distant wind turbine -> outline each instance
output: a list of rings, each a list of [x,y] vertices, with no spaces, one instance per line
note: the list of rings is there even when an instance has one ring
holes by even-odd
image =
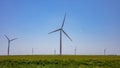
[[[104,49],[104,55],[106,55],[106,49]]]
[[[54,55],[56,55],[56,49],[54,49]]]
[[[68,35],[63,29],[64,24],[66,16],[66,13],[65,13],[63,21],[61,28],[60,28],[49,33],[48,34],[54,33],[55,32],[60,31],[60,55],[62,55],[62,33],[64,33],[72,42],[72,40]]]
[[[33,47],[32,50],[32,56],[34,52],[34,51]]]
[[[75,46],[74,52],[75,50],[75,56],[76,54],[76,50],[77,50]]]
[[[18,38],[9,39],[6,35],[3,35],[7,38],[8,42],[8,54],[9,56],[10,47],[10,43]]]

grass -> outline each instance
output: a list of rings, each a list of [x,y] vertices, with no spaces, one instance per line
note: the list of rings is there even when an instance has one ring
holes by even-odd
[[[0,56],[0,68],[120,68],[120,56],[103,56],[97,55],[99,56],[93,56],[85,55],[81,56],[77,55],[78,56],[68,55],[61,56],[55,55],[28,55],[24,56]]]

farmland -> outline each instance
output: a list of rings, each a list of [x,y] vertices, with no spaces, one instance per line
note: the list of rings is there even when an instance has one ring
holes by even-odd
[[[0,56],[0,68],[119,68],[120,66],[120,56],[105,56],[99,55],[95,56],[85,55],[79,55],[75,56],[71,55],[65,55],[61,56],[55,55],[27,55],[25,56],[20,55],[16,56]]]

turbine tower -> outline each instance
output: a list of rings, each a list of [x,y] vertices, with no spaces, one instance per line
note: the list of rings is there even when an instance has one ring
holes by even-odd
[[[62,25],[60,28],[49,33],[47,34],[49,34],[59,31],[60,33],[60,55],[62,55],[62,33],[64,33],[72,42],[72,40],[68,35],[63,29],[66,16],[66,13],[65,13]]]
[[[6,35],[3,35],[7,38],[8,42],[8,53],[7,53],[9,56],[10,48],[10,43],[18,38],[9,39]]]

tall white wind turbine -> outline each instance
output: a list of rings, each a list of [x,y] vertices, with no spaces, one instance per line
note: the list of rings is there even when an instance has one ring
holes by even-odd
[[[65,34],[72,42],[72,40],[68,35],[63,29],[66,17],[66,13],[65,13],[62,25],[60,28],[49,33],[47,34],[55,33],[53,32],[58,32],[59,30],[60,34],[60,55],[62,55],[62,33]]]
[[[8,42],[8,50],[7,54],[9,55],[10,49],[10,43],[18,38],[9,39],[6,35],[3,35],[7,38]]]

